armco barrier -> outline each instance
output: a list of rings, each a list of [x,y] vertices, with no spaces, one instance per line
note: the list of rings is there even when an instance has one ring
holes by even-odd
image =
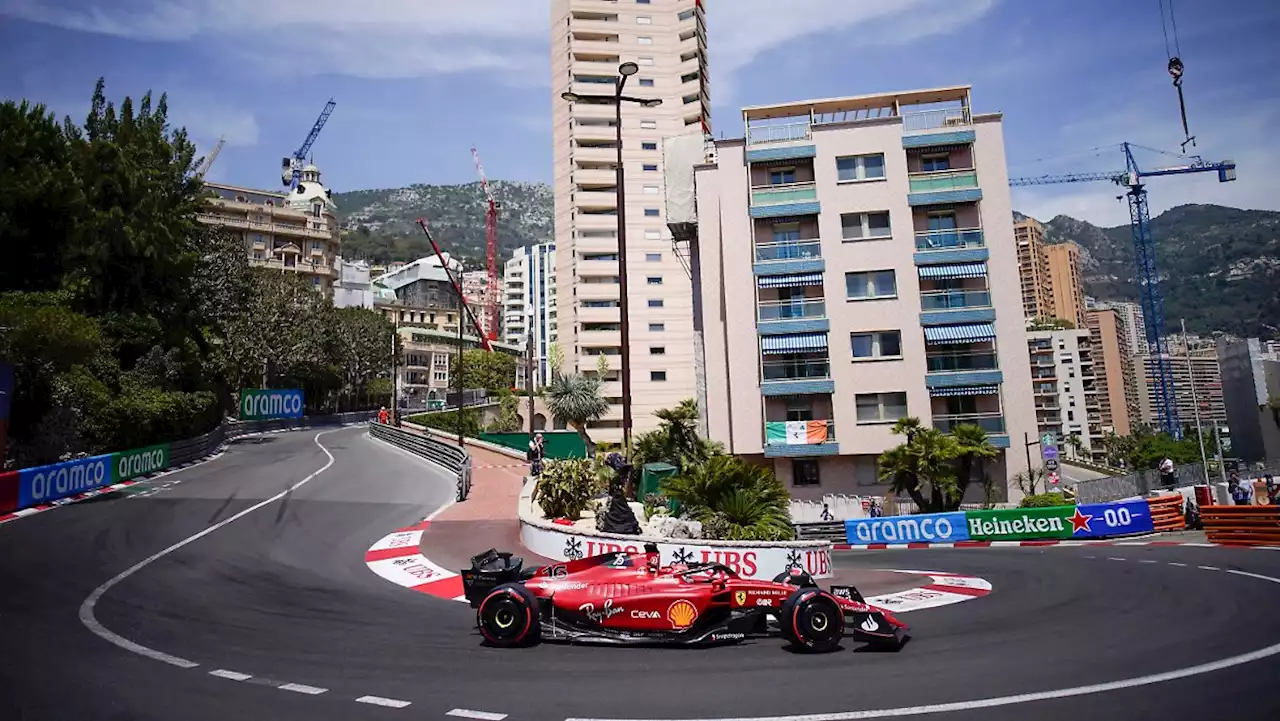
[[[365,422],[373,416],[372,411],[265,421],[225,421],[211,432],[195,438],[91,457],[77,459],[0,474],[0,514],[46,504],[115,484],[193,462],[216,453],[230,440],[258,433]]]
[[[1280,506],[1229,506],[1208,505],[1199,507],[1208,542],[1225,545],[1254,546],[1280,546]]]
[[[456,495],[458,501],[465,501],[470,492],[472,471],[472,460],[470,454],[457,446],[443,442],[424,434],[412,433],[383,423],[370,423],[370,433],[374,438],[394,445],[433,462],[457,476]]]

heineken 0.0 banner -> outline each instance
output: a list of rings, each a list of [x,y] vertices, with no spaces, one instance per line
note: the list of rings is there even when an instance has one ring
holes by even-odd
[[[1052,507],[980,511],[966,511],[965,515],[967,520],[969,537],[975,540],[1018,540],[1063,539],[1072,537],[1073,525],[1070,519],[1076,512],[1076,506],[1058,506]]]
[[[244,389],[240,390],[239,417],[241,421],[302,418],[304,410],[303,391],[296,389]]]

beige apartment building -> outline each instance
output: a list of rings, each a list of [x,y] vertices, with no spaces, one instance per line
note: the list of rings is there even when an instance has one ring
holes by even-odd
[[[1043,252],[1044,242],[1044,225],[1033,218],[1027,217],[1014,223],[1014,232],[1017,249],[1024,316],[1029,319],[1051,317],[1053,313],[1054,302],[1047,258]]]
[[[1069,321],[1080,329],[1086,328],[1088,323],[1082,277],[1080,269],[1080,247],[1072,241],[1042,246],[1048,271],[1049,286],[1052,299],[1052,316]]]
[[[655,108],[627,102],[622,109],[623,160],[625,172],[630,339],[632,410],[636,434],[657,427],[653,412],[694,396],[695,382],[691,288],[686,268],[675,252],[664,221],[663,139],[674,135],[710,133],[710,106],[705,17],[702,0],[652,0],[648,2],[603,2],[599,0],[551,0],[551,40],[558,335],[566,369],[594,375],[600,354],[609,360],[604,389],[613,407],[603,420],[591,426],[593,439],[608,442],[621,441],[621,350],[618,240],[616,111],[612,105],[567,102],[559,96],[568,90],[582,95],[612,95],[620,63],[637,62],[640,71],[627,80],[626,95],[663,101]]]
[[[258,190],[217,183],[205,183],[205,188],[214,194],[198,217],[200,222],[225,228],[242,235],[250,264],[302,275],[329,297],[333,297],[333,285],[338,276],[335,261],[340,251],[340,228],[331,192],[320,183],[320,170],[314,165],[308,165],[303,171],[302,180],[294,191],[286,193]]]
[[[1116,301],[1090,302],[1086,299],[1087,309],[1113,309],[1120,315],[1128,342],[1128,346],[1135,355],[1141,355],[1149,353],[1149,348],[1146,336],[1145,315],[1140,303],[1128,301]]]
[[[1112,432],[1120,436],[1130,435],[1141,418],[1140,412],[1137,373],[1122,318],[1117,310],[1109,309],[1092,309],[1086,312],[1094,354],[1095,374],[1099,405],[1099,421],[1104,432]]]
[[[1188,347],[1178,337],[1170,336],[1167,340],[1170,352],[1167,363],[1173,379],[1175,401],[1180,423],[1185,427],[1193,426],[1198,412],[1201,424],[1208,430],[1215,423],[1224,426],[1227,422],[1227,414],[1224,402],[1221,369],[1216,346],[1210,341]],[[1156,360],[1150,353],[1134,357],[1138,375],[1140,417],[1144,423],[1155,428],[1159,428],[1158,407],[1156,396]]]
[[[729,451],[769,463],[797,498],[819,498],[826,493],[880,494],[887,489],[878,477],[878,455],[906,439],[890,433],[896,420],[910,416],[945,432],[961,424],[976,424],[1003,453],[987,467],[1003,494],[1015,501],[1021,493],[1001,483],[1027,466],[1021,444],[1038,431],[1021,303],[1001,115],[972,113],[969,86],[744,108],[745,138],[715,142],[715,159],[709,163],[696,139],[668,141],[668,223],[689,239],[698,333],[705,351],[704,398],[710,437],[724,443]],[[689,168],[682,188],[676,181],[680,166]]]

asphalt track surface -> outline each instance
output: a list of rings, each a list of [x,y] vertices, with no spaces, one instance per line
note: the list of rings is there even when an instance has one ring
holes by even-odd
[[[789,653],[776,639],[708,650],[624,649],[543,645],[519,651],[482,648],[467,605],[408,591],[372,575],[362,559],[371,542],[449,502],[454,484],[426,463],[370,439],[361,428],[280,434],[239,443],[215,460],[160,480],[163,491],[113,494],[0,526],[0,703],[6,719],[210,720],[445,719],[465,708],[483,719],[680,719],[835,713],[834,719],[883,717],[890,714],[847,712],[967,702],[1144,677],[1226,659],[1280,643],[1280,584],[1232,570],[1280,579],[1280,553],[1223,548],[1107,547],[913,550],[838,554],[842,570],[899,568],[967,573],[992,581],[995,591],[980,600],[906,614],[915,638],[898,654],[843,652],[819,657]],[[1127,688],[918,716],[954,719],[1280,719],[1280,654],[1192,676]],[[93,620],[132,643],[199,664],[186,669],[111,644],[81,623],[81,608],[96,588],[147,558],[212,527],[210,532],[145,565],[106,590],[93,606]],[[370,698],[411,702],[402,709],[372,705]]]

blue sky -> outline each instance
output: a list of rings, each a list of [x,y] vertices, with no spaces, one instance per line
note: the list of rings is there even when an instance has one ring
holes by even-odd
[[[259,188],[277,185],[279,159],[295,149],[330,96],[339,104],[313,151],[329,185],[339,190],[475,180],[469,147],[478,144],[490,179],[551,180],[548,14],[545,0],[176,0],[0,0],[0,97],[33,99],[81,119],[96,77],[105,75],[110,97],[168,91],[174,122],[187,126],[199,146],[207,149],[224,133],[228,142],[209,177]],[[1109,169],[1123,165],[1118,147],[1089,152],[1124,140],[1175,151],[1182,139],[1175,92],[1170,83],[1158,0],[707,0],[715,134],[741,135],[741,105],[972,83],[976,110],[1005,112],[1007,153],[1012,176]],[[1153,211],[1191,201],[1280,210],[1280,42],[1280,3],[1273,0],[1182,0],[1175,3],[1192,131],[1206,159],[1232,158],[1240,163],[1239,182],[1220,185],[1208,174],[1152,181]],[[1128,215],[1106,183],[1015,189],[1014,206],[1044,219],[1062,212],[1106,225],[1124,223]],[[1139,161],[1153,165],[1165,162],[1150,154]]]

